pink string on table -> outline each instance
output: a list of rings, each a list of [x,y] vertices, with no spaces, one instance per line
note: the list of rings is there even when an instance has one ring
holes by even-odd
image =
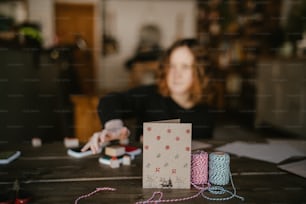
[[[190,200],[195,198],[199,196],[203,191],[207,190],[207,188],[203,188],[203,190],[201,190],[194,195],[187,197],[180,198],[168,199],[162,199],[163,195],[163,193],[159,191],[153,193],[153,195],[148,199],[144,201],[135,202],[137,203],[135,204],[140,204],[157,203],[165,203],[176,202],[180,202]],[[159,198],[154,200],[154,197],[158,194],[160,195]]]
[[[117,190],[114,188],[106,187],[103,187],[99,188],[95,188],[97,189],[87,194],[80,196],[75,200],[75,204],[77,204],[79,200],[84,199],[82,198],[87,198],[93,195],[98,192],[103,191],[113,191]]]

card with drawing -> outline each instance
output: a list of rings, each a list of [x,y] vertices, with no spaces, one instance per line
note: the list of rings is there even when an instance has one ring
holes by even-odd
[[[192,125],[189,123],[177,123],[169,121],[165,122],[159,121],[157,122],[146,122],[143,126],[143,188],[162,188],[185,189],[189,189],[190,187],[191,140],[191,135]]]

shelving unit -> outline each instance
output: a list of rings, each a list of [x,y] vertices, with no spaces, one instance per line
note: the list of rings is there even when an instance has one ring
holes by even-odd
[[[276,43],[270,42],[275,35],[275,32],[278,28],[278,21],[280,20],[275,17],[280,15],[280,5],[278,1],[260,2],[252,0],[243,1],[231,0],[205,0],[207,1],[198,0],[197,33],[201,43],[206,47],[211,60],[212,86],[216,94],[215,95],[213,104],[220,110],[226,110],[244,116],[251,124],[254,119],[256,95],[257,91],[256,83],[257,73],[257,65],[260,55],[267,51],[269,55],[274,54],[272,48],[276,48]]]

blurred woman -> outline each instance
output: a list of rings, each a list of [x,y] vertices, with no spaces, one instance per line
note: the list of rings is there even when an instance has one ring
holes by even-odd
[[[192,138],[196,139],[212,137],[213,131],[213,119],[212,112],[206,102],[207,94],[208,77],[205,73],[205,64],[203,56],[203,49],[195,39],[183,39],[176,42],[167,50],[160,63],[157,79],[157,83],[153,85],[137,87],[124,92],[109,94],[101,99],[98,108],[98,113],[102,123],[104,126],[102,130],[93,134],[88,143],[83,147],[82,152],[90,148],[95,154],[104,142],[116,139],[124,140],[129,137],[130,132],[128,128],[124,126],[123,120],[130,118],[136,118],[137,123],[136,128],[136,133],[137,139],[142,139],[142,126],[143,122],[175,119],[179,119],[183,123],[192,123]]]

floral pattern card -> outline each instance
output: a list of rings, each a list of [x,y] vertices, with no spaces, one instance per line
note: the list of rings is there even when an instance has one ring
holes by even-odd
[[[191,151],[191,133],[192,127],[191,123],[153,122],[146,122],[143,126],[143,188],[162,188],[185,189],[190,189]]]

